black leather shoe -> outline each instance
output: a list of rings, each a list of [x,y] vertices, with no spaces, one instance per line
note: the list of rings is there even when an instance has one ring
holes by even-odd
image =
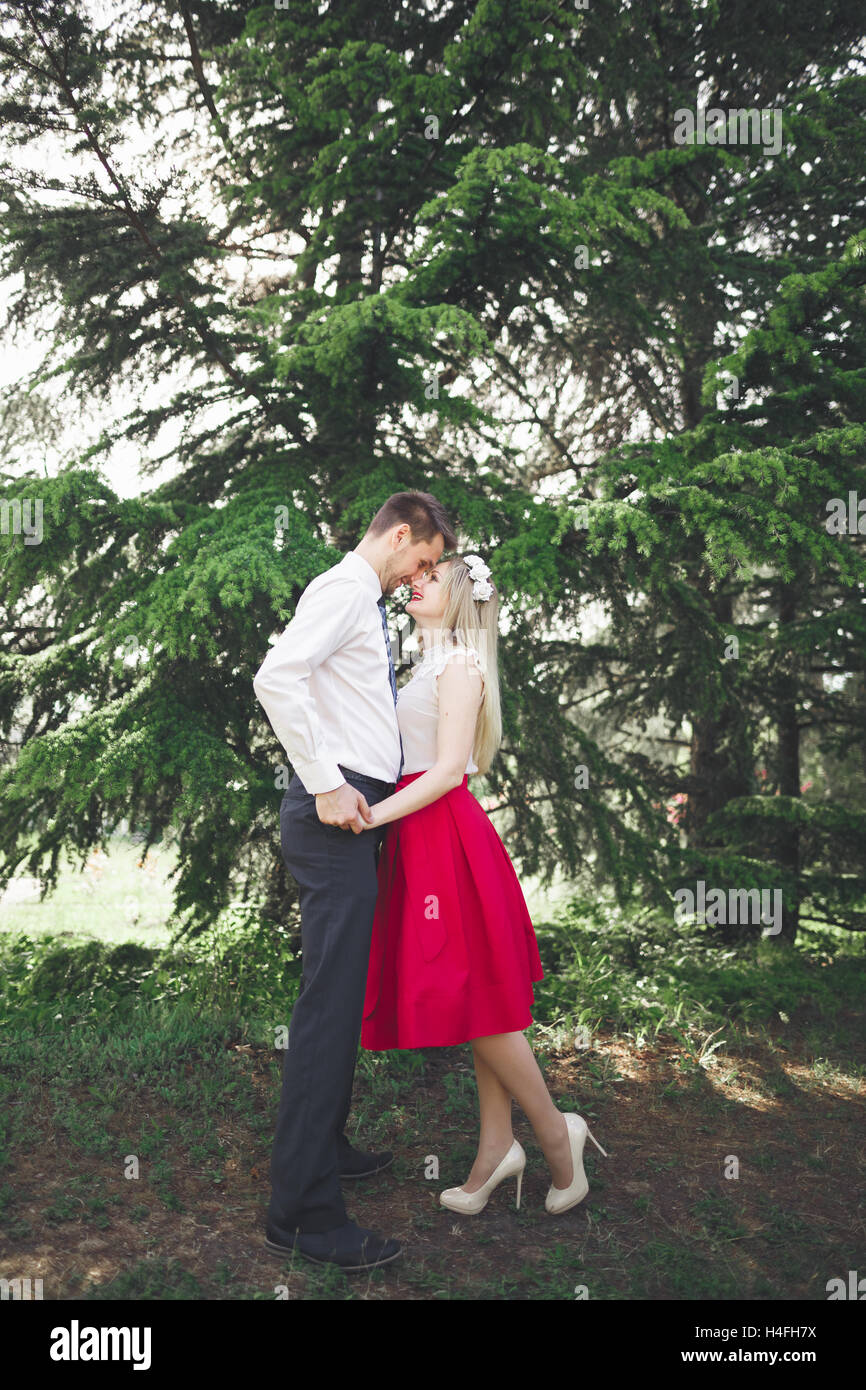
[[[362,1178],[381,1171],[389,1166],[394,1161],[394,1155],[392,1151],[372,1152],[367,1152],[351,1149],[339,1157],[339,1179],[347,1179]]]
[[[266,1228],[265,1246],[268,1251],[283,1257],[297,1253],[307,1260],[320,1265],[332,1263],[347,1272],[361,1272],[392,1261],[402,1253],[402,1247],[396,1240],[382,1237],[375,1232],[358,1227],[355,1222],[349,1221],[344,1226],[322,1233],[310,1233],[300,1232],[292,1236],[285,1236],[270,1227]]]

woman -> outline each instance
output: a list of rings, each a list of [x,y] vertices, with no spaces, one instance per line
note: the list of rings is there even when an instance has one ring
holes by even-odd
[[[414,585],[407,609],[422,635],[423,659],[397,697],[405,770],[392,795],[373,806],[369,829],[388,824],[378,865],[378,896],[372,936],[361,1039],[366,1050],[472,1044],[479,1099],[481,1129],[477,1156],[465,1185],[442,1192],[441,1204],[457,1212],[478,1213],[501,1180],[516,1175],[518,1208],[526,1153],[512,1134],[511,1105],[513,1096],[525,1111],[552,1172],[546,1211],[560,1213],[582,1201],[589,1189],[581,1159],[588,1128],[580,1115],[560,1113],[553,1102],[523,1030],[532,1023],[533,981],[544,978],[536,939],[517,876],[497,832],[466,784],[471,773],[486,772],[501,742],[497,647],[498,596],[488,568],[476,554],[445,559]]]

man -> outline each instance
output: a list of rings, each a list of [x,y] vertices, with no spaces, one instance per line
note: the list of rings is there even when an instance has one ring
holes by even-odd
[[[346,1214],[339,1178],[357,1178],[382,1170],[394,1156],[353,1150],[345,1134],[361,1027],[377,887],[376,864],[385,828],[364,834],[371,806],[392,793],[402,770],[402,748],[396,714],[396,683],[384,612],[385,596],[437,565],[445,547],[456,549],[457,538],[439,501],[427,492],[394,493],[375,515],[358,547],[307,586],[288,627],[266,656],[253,681],[255,692],[295,771],[280,807],[281,845],[286,866],[299,885],[302,945],[301,989],[292,1015],[271,1164],[271,1195],[265,1246],[276,1255],[296,1251],[317,1263],[335,1263],[347,1271],[364,1270],[396,1258],[402,1252],[398,1242],[357,1226]]]

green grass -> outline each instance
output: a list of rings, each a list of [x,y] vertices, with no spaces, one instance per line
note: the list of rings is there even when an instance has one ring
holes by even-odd
[[[142,844],[120,833],[112,838],[107,853],[91,851],[82,867],[78,862],[60,871],[56,892],[40,901],[37,881],[21,875],[13,879],[0,901],[0,927],[5,932],[89,937],[97,931],[101,942],[110,943],[137,940],[150,946],[165,946],[170,934],[167,925],[172,909],[172,885],[169,877],[176,864],[176,851],[169,841],[153,847],[143,859]]]
[[[533,1016],[546,1029],[553,1047],[574,1046],[576,1029],[615,1031],[642,1047],[659,1037],[675,1037],[694,1045],[692,1066],[700,1069],[708,1054],[747,1026],[751,1028],[809,1017],[817,1022],[816,1043],[831,1030],[836,1045],[852,1043],[859,1020],[846,1021],[848,1013],[859,1014],[866,963],[866,940],[841,931],[804,928],[794,947],[776,938],[757,939],[721,949],[708,932],[656,916],[642,919],[639,928],[623,909],[578,899],[561,908],[554,922],[535,927],[546,978],[535,986],[537,1006]],[[722,1029],[725,1035],[710,1042],[710,1035]]]
[[[657,1195],[676,1189],[679,1156],[640,1155],[635,1196],[624,1198],[614,1169],[591,1150],[586,1163],[594,1192],[590,1220],[560,1240],[526,1210],[508,1213],[516,1251],[504,1250],[501,1273],[489,1273],[503,1237],[481,1222],[452,1234],[431,1193],[466,1176],[475,1153],[478,1103],[470,1054],[454,1051],[432,1088],[430,1050],[358,1054],[352,1119],[367,1144],[400,1149],[391,1176],[410,1197],[414,1236],[445,1249],[401,1271],[401,1289],[423,1298],[577,1299],[584,1284],[592,1298],[784,1298],[791,1271],[814,1279],[817,1249],[830,1272],[847,1265],[840,1234],[785,1207],[792,1161],[821,1176],[834,1157],[796,1142],[802,1090],[784,1070],[787,1043],[806,1045],[813,1088],[837,1084],[854,1092],[861,1083],[864,942],[810,929],[794,949],[767,939],[720,951],[694,930],[643,917],[639,928],[619,909],[574,900],[536,928],[544,967],[529,1037],[541,1066],[578,1057],[582,1114],[613,1120],[623,1079],[615,1056],[594,1047],[597,1036],[627,1041],[634,1055],[657,1040],[676,1043],[669,1067],[639,1102],[649,1124],[675,1129],[683,1116],[692,1138],[741,1123],[744,1101],[735,1091],[746,1069],[749,1087],[778,1115],[769,1134],[756,1133],[743,1163],[768,1189],[750,1197],[770,1259],[743,1265],[758,1247],[732,1192],[707,1180],[682,1200],[676,1219],[659,1223]],[[46,925],[0,933],[0,1212],[7,1241],[20,1245],[34,1237],[34,1219],[17,1191],[17,1156],[51,1152],[51,1198],[39,1213],[60,1246],[75,1234],[97,1238],[123,1216],[141,1240],[140,1259],[114,1279],[82,1281],[70,1292],[86,1298],[269,1298],[300,1276],[275,1264],[270,1284],[235,1273],[231,1259],[193,1272],[160,1253],[166,1230],[195,1216],[205,1198],[227,1191],[230,1169],[270,1150],[282,1055],[274,1046],[275,1030],[288,1024],[301,975],[296,922],[268,924],[252,904],[228,910],[210,933],[184,945],[117,939],[117,920],[95,935]],[[335,1269],[304,1269],[304,1300],[367,1296]],[[362,1288],[387,1297],[388,1275],[378,1270]],[[119,1180],[129,1154],[141,1165],[137,1180]],[[442,1159],[442,1172],[425,1172],[427,1155]],[[574,1035],[585,1026],[590,1046],[575,1049]],[[250,1195],[232,1209],[250,1221]],[[530,1259],[519,1240],[543,1245]]]

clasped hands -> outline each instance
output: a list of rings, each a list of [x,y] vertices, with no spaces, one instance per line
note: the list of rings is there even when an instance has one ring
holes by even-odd
[[[331,792],[316,794],[316,809],[320,822],[360,834],[363,830],[377,828],[376,807],[370,807],[363,794],[349,784],[345,783]]]

